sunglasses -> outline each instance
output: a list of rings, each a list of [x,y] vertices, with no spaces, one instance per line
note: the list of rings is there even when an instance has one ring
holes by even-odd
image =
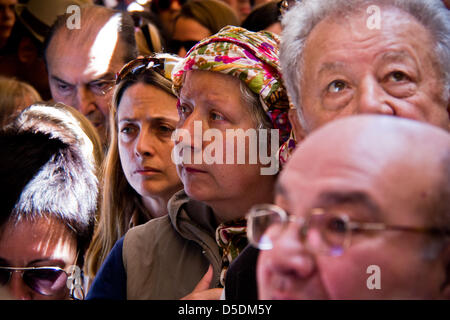
[[[17,272],[21,273],[24,283],[34,291],[42,295],[49,296],[62,295],[66,289],[68,291],[67,281],[69,278],[69,274],[64,269],[57,267],[0,267],[0,286],[4,286],[7,285],[11,278],[13,272]],[[72,290],[70,290],[70,294],[71,298],[78,299]],[[84,293],[82,293],[82,298],[84,298]]]
[[[171,81],[171,73],[173,68],[181,59],[181,58],[168,54],[159,54],[158,57],[150,56],[141,57],[133,60],[124,65],[122,69],[116,74],[116,85],[118,84],[126,78],[135,77],[149,70],[154,70],[162,76]]]

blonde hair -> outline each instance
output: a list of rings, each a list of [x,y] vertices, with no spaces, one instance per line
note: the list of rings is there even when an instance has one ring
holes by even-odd
[[[7,125],[15,115],[22,110],[35,102],[42,100],[38,92],[30,85],[24,82],[11,78],[0,76],[0,127]]]
[[[129,77],[123,80],[116,86],[110,111],[109,119],[110,123],[110,145],[108,151],[102,170],[102,198],[100,208],[100,218],[95,228],[93,239],[87,253],[86,268],[86,275],[92,280],[116,242],[132,227],[146,222],[152,218],[141,202],[141,196],[131,187],[126,178],[121,165],[118,149],[118,137],[117,110],[124,92],[130,87],[138,83],[142,83],[156,87],[161,89],[175,97],[171,89],[172,82],[153,70],[147,70],[145,73],[136,77]]]

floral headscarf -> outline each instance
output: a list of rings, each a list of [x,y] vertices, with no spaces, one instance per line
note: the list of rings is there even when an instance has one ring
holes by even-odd
[[[250,90],[259,96],[261,104],[272,123],[274,129],[278,129],[280,134],[280,148],[278,153],[280,164],[284,164],[296,145],[293,138],[291,125],[288,118],[288,111],[290,107],[286,89],[283,84],[279,59],[279,37],[267,31],[253,32],[238,27],[226,26],[217,33],[197,43],[187,54],[183,61],[174,67],[172,75],[174,93],[178,96],[184,80],[184,72],[191,70],[204,70],[218,72],[234,76],[246,83]]]

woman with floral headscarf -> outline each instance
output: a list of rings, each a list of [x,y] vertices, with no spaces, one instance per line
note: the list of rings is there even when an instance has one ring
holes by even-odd
[[[170,199],[168,206],[169,214],[132,229],[126,234],[120,256],[126,273],[126,299],[179,299],[192,292],[207,271],[211,278],[209,288],[223,287],[228,266],[247,244],[245,215],[252,205],[273,200],[273,192],[277,170],[271,170],[274,162],[282,164],[294,146],[288,117],[289,103],[281,77],[278,56],[278,38],[269,32],[252,32],[236,27],[225,27],[218,33],[196,44],[181,63],[175,66],[172,75],[174,90],[178,97],[178,108],[181,120],[173,137],[175,144],[172,159],[176,162],[178,173],[184,185],[184,190],[177,193]],[[251,146],[255,139],[258,151]],[[264,135],[270,131],[268,139]]]

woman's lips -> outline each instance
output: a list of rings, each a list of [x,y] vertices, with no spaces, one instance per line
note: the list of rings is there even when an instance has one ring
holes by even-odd
[[[201,170],[191,167],[184,167],[185,171],[188,173],[206,173],[206,171]]]
[[[161,171],[157,169],[148,167],[144,168],[138,169],[135,171],[135,173],[146,176],[149,176],[160,173]]]

